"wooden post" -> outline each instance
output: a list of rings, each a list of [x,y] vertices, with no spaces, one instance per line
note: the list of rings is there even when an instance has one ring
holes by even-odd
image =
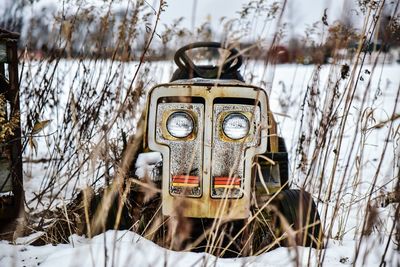
[[[3,175],[3,182],[0,186],[0,229],[3,221],[9,221],[23,215],[24,192],[23,188],[22,155],[21,138],[20,113],[19,86],[18,71],[18,51],[17,43],[19,38],[18,34],[10,32],[0,29],[0,44],[5,44],[6,55],[0,55],[0,93],[4,95],[6,99],[6,105],[5,109],[8,118],[18,117],[18,122],[16,126],[13,130],[14,134],[6,140],[0,143],[0,158],[1,162],[0,171]],[[8,189],[3,186],[5,180],[7,183],[9,178],[12,181],[6,185],[12,185],[12,191],[8,194]],[[7,65],[7,72],[5,66],[5,65]]]

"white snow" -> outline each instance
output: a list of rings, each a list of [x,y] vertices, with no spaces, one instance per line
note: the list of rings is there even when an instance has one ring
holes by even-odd
[[[153,170],[156,166],[156,164],[161,162],[162,158],[161,153],[157,152],[149,152],[145,153],[141,153],[139,154],[135,164],[136,170],[135,174],[136,174],[139,179],[143,179],[147,177],[152,177]]]
[[[160,247],[134,233],[125,231],[110,231],[91,239],[73,236],[70,243],[54,246],[48,245],[39,247],[10,244],[2,240],[0,244],[0,266],[55,266],[104,266],[105,260],[109,266],[143,266],[297,266],[296,259],[300,259],[300,265],[307,265],[309,254],[311,266],[316,266],[319,255],[324,255],[324,266],[351,266],[354,262],[363,222],[369,191],[373,191],[372,197],[394,190],[399,161],[399,120],[394,121],[391,131],[387,123],[378,129],[373,126],[389,119],[394,110],[396,94],[400,84],[400,65],[378,65],[371,78],[370,87],[368,82],[370,77],[365,70],[371,71],[372,65],[363,65],[362,70],[363,81],[359,81],[344,133],[342,149],[334,178],[332,198],[317,203],[326,229],[332,228],[332,235],[325,250],[319,252],[313,249],[298,247],[277,249],[256,257],[236,259],[219,259],[203,253],[174,252]],[[304,173],[296,167],[299,162],[296,151],[299,133],[306,128],[300,128],[302,103],[308,87],[311,83],[316,66],[290,65],[279,65],[265,69],[263,62],[249,62],[243,69],[247,81],[266,88],[270,96],[271,109],[275,112],[279,127],[279,132],[286,140],[291,162],[291,177],[295,186],[301,186],[304,179]],[[73,76],[77,73],[79,79],[88,79],[83,69],[90,69],[92,80],[99,81],[99,92],[107,79],[104,69],[119,73],[120,80],[112,81],[109,86],[126,88],[138,63],[121,63],[82,61],[61,60],[56,70],[57,81],[52,85],[58,95],[61,107],[65,106],[70,92],[75,94],[81,84],[73,81]],[[400,257],[393,240],[388,241],[393,223],[394,205],[383,208],[377,208],[379,224],[369,237],[364,237],[359,248],[360,253],[355,266],[375,266],[379,264],[388,242],[389,246],[385,257],[388,266],[399,266]],[[34,195],[46,186],[55,169],[49,162],[29,163],[24,164],[26,199],[33,212],[47,207],[46,199],[41,203],[30,202]],[[26,92],[39,87],[45,68],[54,68],[54,63],[39,63],[32,61],[22,77],[33,77],[30,84],[22,84],[23,96],[23,113],[35,106],[34,99],[24,98]],[[330,92],[326,84],[334,82],[340,75],[340,65],[323,65],[317,74],[320,94],[317,98],[317,110],[314,115],[319,118],[323,115],[325,94]],[[60,201],[72,197],[72,188],[75,182],[84,186],[97,178],[94,171],[102,162],[100,158],[95,158],[79,171],[79,179],[70,181],[70,185],[61,190]],[[57,151],[57,146],[63,146],[50,136],[37,138],[39,145],[37,155],[28,146],[23,157],[33,159],[48,157]],[[173,68],[171,63],[160,62],[144,66],[153,74],[147,86],[167,81]],[[340,128],[335,124],[332,134],[332,138],[327,149],[329,159],[324,174],[319,164],[316,174],[323,174],[322,191],[326,193],[334,156],[333,150]],[[49,107],[40,115],[45,119],[53,119],[49,127],[44,130],[43,135],[62,132],[63,111]],[[67,162],[57,175],[55,190],[63,184],[74,166]],[[150,154],[139,159],[138,166],[154,165],[161,158],[156,154]],[[117,122],[116,133],[123,127],[134,132],[135,121],[122,121]],[[317,200],[319,179],[312,178],[307,186]],[[387,136],[389,142],[380,171],[377,169]],[[79,150],[76,160],[82,160],[93,148]],[[339,93],[343,96],[347,81],[343,81],[338,88]],[[17,241],[23,244],[29,243],[34,236]],[[339,202],[339,213],[334,218],[333,209]],[[371,129],[362,134],[356,133],[364,126]],[[342,103],[338,105],[339,116],[345,111]],[[310,152],[316,136],[306,132],[311,137]],[[372,189],[372,182],[376,172],[377,183]],[[366,100],[363,107],[361,102],[365,94]],[[399,114],[400,110],[398,105],[394,113]],[[92,142],[99,140],[96,134]],[[353,138],[356,145],[351,149]],[[110,105],[110,110],[114,111],[115,107]],[[344,186],[339,187],[344,178]],[[256,77],[251,81],[250,74]]]
[[[47,266],[51,267],[92,266],[172,266],[180,267],[195,266],[215,266],[222,267],[226,266],[233,267],[250,266],[254,267],[283,266],[296,266],[296,259],[299,255],[299,264],[306,266],[309,258],[315,259],[317,255],[317,250],[302,247],[286,248],[279,248],[255,257],[228,259],[221,259],[205,253],[179,252],[169,250],[161,247],[130,231],[109,231],[105,233],[88,239],[74,235],[70,237],[70,243],[55,246],[49,245],[38,247],[26,245],[10,245],[0,240],[0,266]],[[356,241],[345,241],[341,242],[333,241],[326,250],[324,266],[352,266],[354,259],[353,248]],[[379,246],[374,248],[365,254],[365,263],[358,262],[355,266],[377,266],[380,262],[384,247]],[[395,266],[399,261],[398,252],[389,250],[387,266]],[[378,237],[371,237],[371,244],[377,241]],[[311,267],[315,264],[311,260]]]
[[[22,237],[20,237],[16,238],[15,243],[17,245],[28,245],[35,241],[41,237],[46,233],[44,232],[35,232],[30,235]]]

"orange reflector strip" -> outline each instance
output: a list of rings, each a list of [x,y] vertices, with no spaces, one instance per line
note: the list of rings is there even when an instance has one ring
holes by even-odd
[[[198,181],[194,181],[180,180],[175,179],[171,182],[176,183],[182,183],[195,184],[199,184],[199,183]]]
[[[197,176],[180,175],[174,175],[173,177],[172,175],[172,179],[178,179],[193,180],[199,180],[199,177]]]
[[[235,189],[233,188],[238,189],[242,188],[239,186],[241,185],[214,185],[214,188],[218,189],[219,188],[224,188],[224,189],[226,188],[231,189]]]
[[[176,176],[172,176],[172,186],[181,187],[195,187],[199,186],[199,177],[197,176],[179,175],[174,175]]]
[[[240,178],[226,177],[214,177],[214,180],[217,181],[238,181],[242,180]]]
[[[224,177],[214,177],[214,188],[240,188],[241,183],[241,179],[240,178]]]
[[[231,183],[227,182],[220,182],[216,181],[215,183],[214,181],[214,185],[240,185],[241,183],[240,182],[236,182],[232,183],[231,181]]]
[[[177,187],[198,187],[199,185],[198,183],[194,184],[184,183],[177,183],[173,182],[172,185],[172,186]]]

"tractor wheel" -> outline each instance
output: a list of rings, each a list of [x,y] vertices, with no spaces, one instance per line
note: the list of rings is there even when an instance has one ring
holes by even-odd
[[[323,248],[323,236],[322,227],[319,214],[315,204],[310,194],[303,190],[295,190],[291,189],[281,191],[274,202],[276,210],[274,211],[275,227],[278,233],[278,237],[286,232],[289,236],[279,243],[284,246],[298,245],[303,246],[317,248]]]

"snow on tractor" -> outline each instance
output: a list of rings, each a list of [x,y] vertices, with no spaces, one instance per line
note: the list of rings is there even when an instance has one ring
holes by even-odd
[[[156,214],[160,214],[160,220],[152,225],[153,233],[152,238],[163,245],[177,249],[188,248],[193,251],[205,251],[221,256],[253,255],[279,245],[301,245],[322,248],[322,229],[318,212],[310,194],[304,190],[290,189],[288,182],[288,155],[283,138],[278,136],[276,123],[268,103],[268,97],[265,90],[245,83],[239,71],[243,58],[237,49],[224,47],[221,43],[209,42],[200,42],[184,46],[177,51],[174,59],[178,67],[169,83],[157,85],[148,93],[145,121],[145,132],[143,140],[143,149],[137,158],[134,171],[138,183],[151,182],[159,191],[141,208],[140,225],[148,228]],[[196,53],[217,58],[216,65],[198,65],[193,58]],[[137,204],[141,186],[137,184],[132,193]]]

